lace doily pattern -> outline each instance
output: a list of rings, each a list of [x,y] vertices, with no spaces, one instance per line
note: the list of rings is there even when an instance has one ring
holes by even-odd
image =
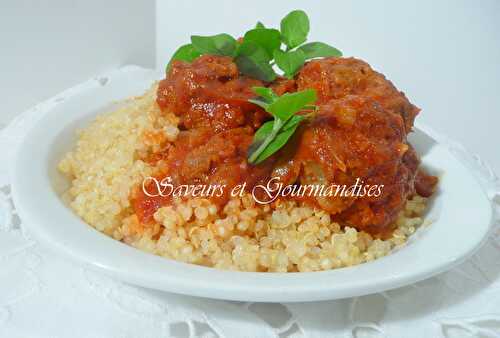
[[[467,337],[500,337],[500,226],[500,182],[491,169],[478,157],[471,154],[458,144],[432,131],[432,135],[449,148],[476,176],[491,200],[494,211],[494,225],[486,244],[471,258],[455,269],[415,284],[381,293],[348,299],[309,303],[277,304],[228,302],[172,294],[135,287],[110,278],[58,255],[34,240],[25,232],[10,195],[8,165],[0,166],[0,337],[152,337],[218,337],[223,338],[260,337],[440,337],[444,338]],[[18,117],[0,132],[0,149],[4,163],[9,163],[17,145],[23,137],[24,132],[42,115],[60,102],[89,87],[105,86],[112,73],[88,81],[36,106]],[[127,67],[115,71],[122,72],[131,69]]]

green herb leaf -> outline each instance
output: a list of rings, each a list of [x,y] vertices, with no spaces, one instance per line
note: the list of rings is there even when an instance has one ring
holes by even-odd
[[[318,57],[329,57],[331,56],[338,57],[342,56],[342,52],[334,47],[324,43],[320,42],[313,42],[302,45],[298,49],[305,53],[306,59]]]
[[[277,98],[274,102],[270,104],[266,110],[270,113],[276,118],[286,121],[293,115],[303,109],[307,105],[314,103],[317,99],[315,90],[311,89],[307,89],[299,92],[291,93],[287,93]]]
[[[273,91],[271,88],[254,86],[256,87],[252,87],[252,89],[258,96],[259,94],[259,98],[253,99],[249,99],[248,101],[257,105],[258,105],[267,111],[270,104],[274,102],[278,97]]]
[[[271,133],[273,129],[274,124],[274,120],[273,120],[265,122],[259,129],[258,129],[254,135],[253,141],[248,150],[249,154],[254,152]]]
[[[166,68],[169,72],[172,60],[182,60],[190,62],[201,55],[206,54],[229,56],[233,57],[241,74],[268,82],[273,81],[277,75],[273,70],[273,66],[278,66],[287,78],[293,78],[298,71],[308,59],[319,57],[339,56],[343,54],[337,49],[322,42],[314,42],[305,44],[310,27],[308,16],[303,10],[294,10],[287,14],[281,21],[279,30],[265,27],[263,23],[258,21],[253,29],[246,32],[241,40],[235,40],[231,35],[223,33],[211,36],[191,36],[191,44],[181,46],[174,54]],[[266,108],[271,102],[262,98],[252,99],[254,103]],[[282,42],[286,46],[285,51],[281,50]]]
[[[259,28],[266,28],[262,22],[258,21],[255,27],[256,29]]]
[[[271,88],[254,86],[256,87],[254,87],[252,88],[253,92],[260,96],[262,98],[267,102],[265,103],[271,103],[275,101],[278,97]]]
[[[274,119],[276,120],[265,122],[259,129],[254,136],[254,139],[248,150],[248,162],[250,163],[257,164],[264,160],[264,158],[259,156],[261,155],[276,137],[284,123],[284,122],[278,119]]]
[[[263,81],[270,82],[276,78],[276,74],[269,63],[270,57],[264,48],[257,44],[251,41],[243,41],[243,43],[239,46],[235,60],[239,70],[241,73]]]
[[[274,120],[272,121],[268,121],[261,126],[254,135],[253,142],[249,149],[250,153],[252,148],[261,144],[271,133],[273,129],[274,124]],[[281,127],[281,131],[286,131],[297,126],[299,123],[305,119],[305,117],[301,115],[295,115]]]
[[[201,55],[201,53],[197,52],[194,48],[192,44],[185,44],[177,49],[175,53],[173,55],[167,66],[167,72],[169,71],[171,64],[173,60],[180,60],[188,62],[192,62],[195,59]]]
[[[269,58],[272,58],[274,50],[279,49],[281,42],[280,37],[280,33],[278,30],[274,29],[261,28],[258,28],[247,31],[244,36],[244,41],[251,41],[259,45],[265,49],[269,56]]]
[[[193,46],[196,51],[202,54],[207,54],[227,56],[234,56],[235,54],[237,43],[235,39],[231,36],[227,34],[220,34],[212,36],[191,36],[191,41]]]
[[[308,16],[304,11],[300,10],[296,10],[291,12],[282,19],[280,27],[282,40],[288,47],[290,49],[294,48],[305,42],[310,29]]]
[[[260,163],[282,148],[286,144],[290,138],[295,132],[301,120],[291,124],[285,129],[283,126],[276,136],[265,148],[257,157],[254,163],[259,164]]]
[[[265,110],[267,111],[269,104],[268,102],[261,100],[263,99],[256,98],[258,99],[248,99],[248,101],[257,105],[261,107]]]
[[[254,87],[253,90],[261,99],[254,100],[254,99],[248,101],[258,104],[274,116],[274,120],[264,123],[256,132],[252,143],[248,151],[248,162],[255,164],[260,163],[280,149],[285,145],[296,130],[298,126],[307,116],[303,115],[293,115],[299,111],[311,108],[310,104],[316,100],[316,92],[311,89],[289,94],[289,92],[281,96],[277,96],[270,88],[260,87]]]
[[[280,120],[268,121],[256,132],[253,143],[249,148],[249,163],[258,164],[265,160],[284,146],[295,132],[300,122],[306,118],[296,114],[285,123]],[[277,127],[278,131],[276,133],[275,131]]]
[[[283,70],[284,74],[287,78],[293,78],[297,71],[302,67],[306,60],[306,56],[305,56],[304,52],[299,49],[295,51],[284,52],[280,50],[274,50],[274,57],[275,61],[279,68]]]
[[[281,131],[286,131],[292,128],[294,128],[301,122],[306,119],[306,116],[302,115],[294,115],[284,124]]]

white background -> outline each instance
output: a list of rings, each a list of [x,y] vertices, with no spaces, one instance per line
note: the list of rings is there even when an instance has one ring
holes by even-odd
[[[0,127],[17,114],[65,89],[111,68],[128,63],[134,63],[149,67],[154,67],[154,46],[155,42],[154,23],[154,1],[116,0],[101,1],[97,0],[44,0],[0,0]]]
[[[494,0],[472,1],[296,1],[281,1],[259,0],[248,1],[212,0],[157,1],[155,33],[155,1],[112,0],[66,1],[0,0],[0,123],[6,123],[17,113],[66,88],[112,67],[129,63],[152,67],[156,56],[156,64],[160,69],[165,66],[173,50],[189,40],[190,34],[207,34],[227,32],[237,36],[260,20],[269,25],[277,26],[282,16],[292,9],[301,8],[307,11],[313,24],[309,39],[328,42],[340,48],[345,55],[363,58],[393,81],[422,111],[418,120],[462,142],[466,147],[491,163],[496,171],[500,172],[499,140],[500,110],[498,81],[500,76],[500,2]]]

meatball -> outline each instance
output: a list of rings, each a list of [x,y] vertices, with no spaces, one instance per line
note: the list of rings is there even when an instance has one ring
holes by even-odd
[[[338,99],[350,95],[358,95],[375,100],[388,112],[399,114],[403,119],[406,133],[410,132],[412,128],[414,120],[420,109],[409,102],[404,93],[397,90],[394,85],[381,74],[373,70],[366,62],[353,58],[326,58],[308,62],[299,73],[297,77],[297,87],[299,91],[308,88],[312,88],[316,89],[320,103],[326,102],[332,99]]]
[[[356,184],[366,187],[381,187],[378,193],[359,192],[354,195],[310,196],[303,199],[330,213],[334,220],[382,238],[390,234],[398,214],[404,207],[408,197],[416,193],[426,196],[432,195],[437,179],[419,168],[419,158],[407,139],[419,110],[381,74],[374,71],[365,62],[352,58],[328,58],[310,61],[300,71],[294,80],[279,77],[272,83],[266,84],[240,74],[236,65],[230,57],[204,55],[190,63],[174,61],[166,78],[160,82],[157,94],[157,102],[161,109],[179,115],[181,131],[177,139],[154,158],[161,164],[157,176],[161,179],[167,178],[176,185],[183,184],[226,185],[226,194],[214,202],[222,205],[228,200],[227,192],[237,185],[244,183],[249,192],[256,184],[265,184],[272,178],[279,177],[282,183],[293,185],[320,184],[326,186],[352,186]],[[251,87],[267,85],[279,95],[309,88],[315,89],[318,95],[317,110],[312,118],[306,120],[282,149],[258,165],[252,165],[247,162],[247,152],[257,128],[271,116],[247,99],[255,97]],[[132,203],[141,222],[148,222],[159,206],[169,203],[168,199],[151,198],[138,190]]]
[[[264,166],[254,168],[247,163],[246,158],[248,148],[253,139],[253,130],[249,127],[241,127],[214,134],[210,128],[197,128],[181,132],[175,145],[170,151],[166,160],[167,166],[165,174],[171,177],[173,182],[179,184],[217,184],[231,187],[241,182],[252,181],[251,177],[262,171]],[[263,176],[268,177],[268,172]]]
[[[252,91],[252,86],[263,86],[262,82],[258,80],[240,76],[236,65],[230,57],[208,55],[204,55],[189,63],[182,61],[173,61],[169,72],[164,80],[160,81],[157,93],[157,102],[161,109],[169,111],[180,117],[180,125],[186,129],[202,127],[211,127],[216,132],[243,126],[249,126],[256,130],[264,120],[269,119],[269,115],[259,107],[247,101],[256,96]]]
[[[383,186],[379,196],[365,194],[361,197],[343,197],[339,195],[331,197],[316,197],[316,203],[323,209],[327,210],[342,222],[373,234],[383,234],[404,206],[408,197],[414,193],[414,179],[419,161],[415,153],[407,144],[403,118],[399,115],[388,112],[379,102],[371,98],[359,95],[347,95],[338,99],[332,99],[319,106],[318,114],[310,123],[303,126],[301,132],[297,135],[299,139],[295,153],[291,162],[295,167],[300,166],[297,181],[303,184],[329,184],[351,186],[359,179],[358,184]],[[286,170],[287,174],[294,170]]]

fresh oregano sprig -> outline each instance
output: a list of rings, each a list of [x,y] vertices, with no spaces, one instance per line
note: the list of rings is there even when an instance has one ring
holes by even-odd
[[[306,13],[300,10],[294,10],[281,19],[280,30],[266,27],[259,21],[254,28],[246,32],[240,41],[225,33],[211,36],[191,36],[191,43],[180,47],[174,54],[168,66],[169,69],[172,60],[180,60],[191,62],[202,54],[220,55],[233,57],[241,73],[248,76],[268,82],[273,81],[277,75],[273,68],[274,64],[282,70],[284,76],[292,79],[307,60],[318,57],[343,56],[339,50],[325,43],[319,42],[305,43],[310,29],[309,19]]]
[[[315,90],[309,89],[292,93],[286,93],[281,96],[277,96],[270,88],[262,87],[253,87],[253,91],[259,96],[257,99],[250,99],[249,101],[260,106],[265,110],[272,115],[274,119],[263,124],[256,132],[251,146],[249,147],[247,159],[250,164],[259,164],[273,154],[283,147],[294,133],[299,125],[306,117],[305,115],[297,115],[299,111],[315,109],[315,106],[311,106],[317,99]]]
[[[285,16],[281,21],[280,25],[280,29],[282,37],[282,41],[284,42],[288,49],[292,49],[300,45],[306,41],[310,28],[309,18],[305,12],[301,10],[294,10]]]

